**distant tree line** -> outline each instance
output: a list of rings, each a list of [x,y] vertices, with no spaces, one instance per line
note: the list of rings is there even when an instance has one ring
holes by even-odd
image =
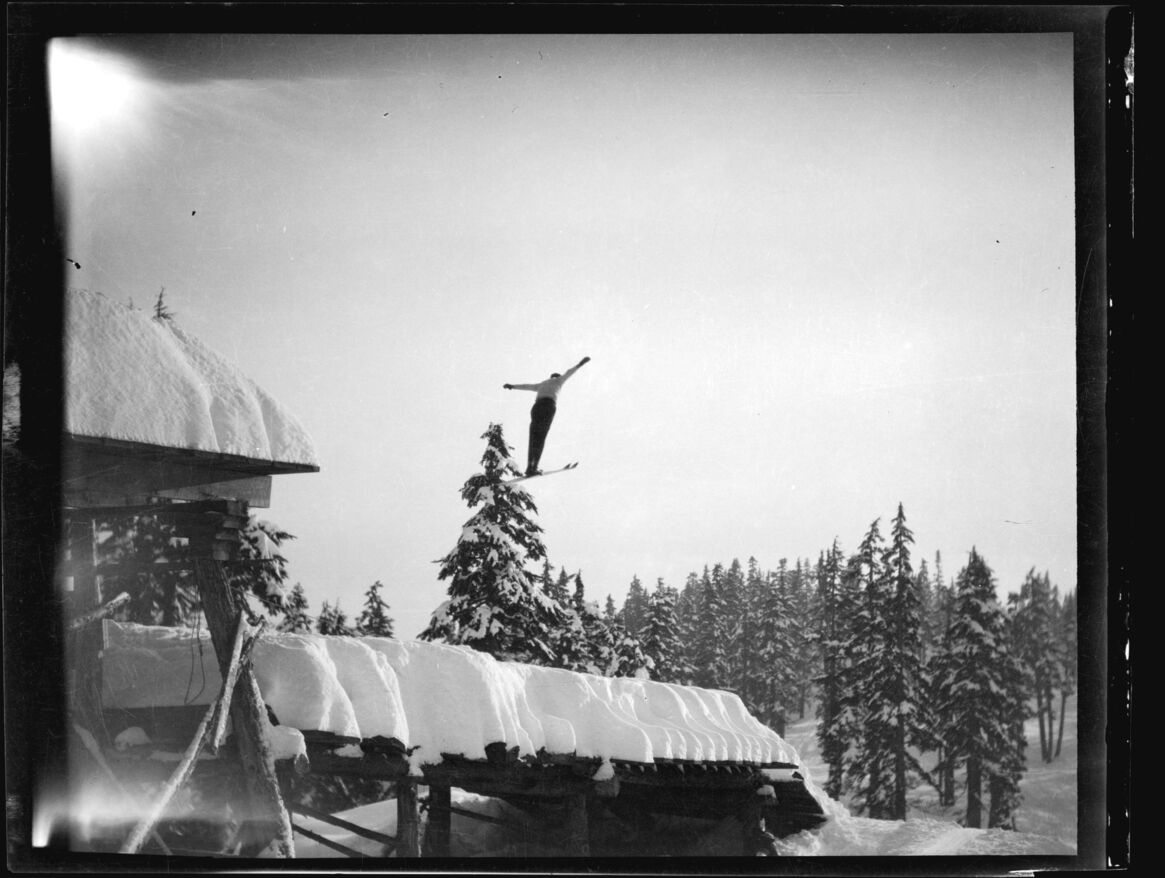
[[[466,481],[461,494],[473,512],[453,550],[440,561],[439,579],[449,580],[448,599],[437,609],[421,638],[464,644],[502,658],[607,675],[631,676],[736,691],[753,714],[782,734],[791,715],[802,717],[816,704],[820,750],[830,770],[825,791],[836,798],[848,795],[855,810],[876,818],[905,819],[908,791],[920,784],[932,784],[947,807],[964,797],[966,826],[1013,827],[1025,763],[1025,720],[1038,717],[1043,760],[1055,759],[1062,741],[1065,700],[1075,691],[1075,595],[1060,596],[1046,574],[1029,573],[1019,592],[1000,604],[992,571],[974,548],[954,581],[945,581],[939,553],[932,573],[924,559],[915,570],[912,554],[914,539],[900,503],[886,539],[875,519],[853,555],[845,555],[837,541],[815,561],[781,559],[776,570],[762,570],[755,558],[707,566],[677,589],[659,580],[650,592],[635,575],[620,609],[608,594],[603,610],[586,598],[581,572],[555,571],[548,561],[531,495],[504,482],[520,474],[498,424],[488,429],[481,471]]]

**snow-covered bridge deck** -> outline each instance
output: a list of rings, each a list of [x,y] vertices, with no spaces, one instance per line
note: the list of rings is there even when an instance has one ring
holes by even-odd
[[[270,730],[274,754],[283,760],[306,755],[313,773],[420,782],[439,792],[454,787],[519,803],[603,800],[614,810],[720,817],[750,808],[769,815],[770,828],[792,830],[814,825],[824,818],[820,804],[797,771],[798,755],[782,738],[756,720],[733,693],[627,678],[607,678],[498,660],[464,647],[376,638],[264,633],[252,652],[254,671],[263,699],[279,723]],[[179,716],[189,725],[219,691],[219,671],[205,631],[105,623],[102,701],[113,736],[134,725],[157,737]],[[185,733],[169,729],[178,745]]]

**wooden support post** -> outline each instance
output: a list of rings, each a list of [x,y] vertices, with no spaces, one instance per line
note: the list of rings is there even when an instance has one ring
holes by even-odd
[[[419,816],[417,782],[411,778],[404,778],[397,783],[397,840],[396,853],[398,858],[420,858]]]
[[[249,799],[248,816],[258,823],[249,827],[249,838],[244,839],[244,854],[258,854],[268,842],[275,841],[280,855],[286,858],[295,857],[290,818],[284,805],[266,735],[268,721],[264,705],[252,671],[249,667],[240,672],[230,714]],[[211,638],[221,669],[228,669],[233,649],[233,626],[241,609],[230,590],[221,562],[205,558],[195,560],[195,572]]]
[[[74,615],[99,606],[101,601],[95,568],[94,521],[90,516],[70,519],[68,527],[67,548],[69,558],[65,573],[73,578],[71,599]]]
[[[587,796],[583,793],[570,795],[565,799],[564,820],[564,845],[568,856],[589,856],[589,830],[587,812]]]
[[[428,818],[425,836],[425,856],[446,857],[450,856],[451,816],[452,816],[451,789],[448,785],[430,786]]]
[[[759,793],[752,796],[738,814],[741,825],[741,833],[742,855],[747,856],[768,855],[774,853],[773,844],[776,838],[767,831],[763,807],[765,803],[772,800]]]
[[[208,736],[212,737],[211,724],[216,714],[222,718],[229,712],[240,662],[243,641],[247,625],[241,613],[237,622],[229,666],[223,671],[223,682],[219,696],[208,708],[178,766],[148,814],[135,827],[119,852],[130,855],[138,852],[147,835],[151,834],[173,796],[192,773],[199,755],[206,744]]]

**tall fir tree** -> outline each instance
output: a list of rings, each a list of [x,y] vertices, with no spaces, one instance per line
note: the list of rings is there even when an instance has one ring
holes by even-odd
[[[1025,668],[1031,696],[1035,704],[1040,741],[1040,753],[1044,762],[1050,762],[1054,757],[1054,735],[1056,706],[1053,693],[1060,683],[1063,670],[1061,658],[1061,645],[1058,641],[1059,616],[1048,574],[1038,575],[1033,568],[1028,573],[1018,593],[1011,593],[1008,598],[1018,655]]]
[[[648,594],[637,575],[634,575],[627,592],[620,618],[627,631],[633,635],[638,635],[647,620]]]
[[[512,458],[500,424],[492,424],[484,435],[487,446],[482,458],[483,472],[472,475],[462,487],[462,498],[475,513],[463,526],[455,548],[442,560],[438,579],[449,580],[448,599],[434,612],[427,628],[420,635],[421,639],[464,644],[499,658],[541,664],[553,664],[552,637],[565,621],[564,609],[541,588],[540,576],[527,568],[547,558],[540,527],[531,517],[538,512],[532,498],[521,485],[508,485],[502,480],[523,474]]]
[[[1078,683],[1078,650],[1077,605],[1075,591],[1066,594],[1061,605],[1057,639],[1061,646],[1062,673],[1061,678],[1061,698],[1059,716],[1059,728],[1054,756],[1059,757],[1063,742],[1065,711],[1067,699],[1075,694]]]
[[[972,549],[966,566],[957,577],[952,620],[945,645],[934,661],[936,710],[948,760],[965,768],[966,811],[963,824],[976,829],[983,824],[984,784],[993,796],[1008,785],[1018,786],[1015,765],[1022,756],[1022,723],[1016,720],[1018,681],[1022,679],[1022,669],[1010,650],[1009,622],[995,594],[995,579],[985,561]]]
[[[796,682],[794,676],[793,633],[794,623],[790,595],[789,573],[786,559],[780,559],[777,571],[765,575],[755,570],[757,597],[756,655],[759,672],[753,689],[755,710],[759,719],[784,736],[787,723],[789,706],[795,698]],[[750,581],[754,577],[750,564]]]
[[[735,620],[729,616],[728,604],[725,598],[725,571],[722,564],[716,562],[710,570],[706,567],[701,582],[701,599],[698,620],[698,637],[695,647],[696,684],[708,688],[726,688],[732,684],[729,671],[732,639],[731,633]]]
[[[873,818],[890,818],[894,810],[893,706],[889,699],[892,685],[881,657],[891,637],[890,624],[891,589],[885,563],[885,546],[880,530],[880,520],[874,520],[860,544],[856,559],[861,585],[861,597],[849,649],[852,661],[848,682],[853,706],[857,716],[856,752],[847,770],[848,777],[855,785],[854,808]]]
[[[676,614],[679,635],[686,662],[693,670],[693,678],[688,682],[695,683],[695,669],[697,662],[697,646],[699,642],[699,620],[701,601],[701,582],[695,571],[687,576],[683,587],[678,594],[676,604]]]
[[[1005,652],[998,657],[1000,684],[1002,692],[997,695],[1000,731],[1005,735],[1001,749],[991,754],[984,765],[988,794],[988,828],[1016,829],[1015,817],[1022,800],[1020,786],[1026,767],[1024,722],[1027,714],[1026,699],[1027,689],[1025,675],[1015,647],[1014,617],[1005,616]]]
[[[789,593],[791,624],[788,631],[791,653],[790,661],[796,708],[799,719],[805,719],[809,698],[817,668],[816,654],[810,637],[814,626],[814,609],[813,590],[811,586],[812,575],[808,562],[798,558],[791,573]]]
[[[605,620],[612,621],[617,617],[616,605],[612,595],[608,594],[604,604],[603,617]]]
[[[872,681],[871,691],[877,693],[870,711],[892,756],[893,775],[888,818],[905,821],[907,814],[908,769],[922,770],[913,754],[927,740],[926,680],[924,668],[922,635],[923,606],[910,560],[910,549],[915,539],[907,524],[901,502],[891,528],[891,543],[885,556],[884,571],[887,583],[884,630],[887,640],[870,664],[877,679]]]
[[[816,637],[821,656],[821,675],[817,682],[820,695],[817,737],[822,757],[828,767],[825,791],[831,798],[840,799],[844,792],[848,753],[856,730],[855,701],[850,685],[851,641],[853,620],[857,612],[860,595],[860,585],[856,564],[847,564],[836,538],[829,551],[822,554],[817,567],[819,625]]]
[[[675,608],[677,593],[660,579],[648,599],[646,620],[642,630],[642,651],[652,664],[652,678],[662,682],[686,684],[692,679],[692,668],[688,665],[679,636]]]
[[[349,636],[355,634],[355,630],[349,625],[347,615],[340,607],[338,601],[334,606],[325,601],[322,606],[320,613],[317,619],[316,626],[317,633],[322,635]]]
[[[365,601],[361,613],[356,622],[356,633],[362,636],[374,636],[390,638],[394,637],[394,627],[392,618],[388,614],[389,607],[380,594],[380,589],[384,588],[380,581],[376,581],[365,591]]]
[[[298,634],[311,632],[313,627],[313,621],[308,613],[309,605],[302,584],[296,583],[285,602],[285,614],[277,626],[277,630],[281,632]]]

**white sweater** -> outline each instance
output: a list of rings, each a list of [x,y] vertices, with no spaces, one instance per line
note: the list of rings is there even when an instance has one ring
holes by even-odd
[[[530,384],[511,384],[512,389],[535,391],[537,399],[548,398],[555,400],[564,383],[580,368],[582,364],[578,364],[556,378],[552,377],[538,383]]]

